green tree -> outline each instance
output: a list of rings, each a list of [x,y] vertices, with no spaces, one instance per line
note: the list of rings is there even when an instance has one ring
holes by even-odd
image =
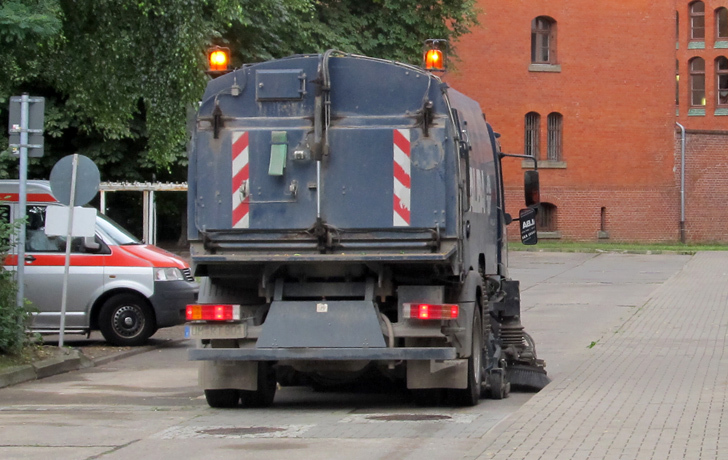
[[[427,38],[457,39],[475,23],[474,0],[6,0],[0,4],[0,54],[0,109],[5,115],[8,97],[25,92],[46,98],[46,157],[31,162],[30,177],[47,177],[52,165],[62,156],[77,152],[87,155],[99,165],[104,180],[184,180],[186,164],[185,144],[188,112],[201,95],[208,78],[204,73],[205,49],[212,44],[227,44],[235,51],[238,64],[306,52],[318,52],[332,48],[384,58],[415,62],[420,59],[422,42]],[[0,176],[12,173],[16,160],[7,157],[0,161]],[[2,138],[0,148],[7,147],[6,132]]]

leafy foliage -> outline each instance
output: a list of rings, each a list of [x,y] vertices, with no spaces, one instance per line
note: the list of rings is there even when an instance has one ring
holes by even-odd
[[[28,342],[28,337],[25,332],[31,318],[29,310],[23,306],[17,306],[17,286],[11,273],[0,265],[0,354],[7,354],[11,355],[19,353]],[[9,216],[0,214],[0,259],[5,259],[10,248],[10,241],[17,232],[19,223],[15,224],[9,224]]]
[[[100,166],[103,180],[182,180],[185,176],[188,114],[201,95],[208,78],[204,73],[205,49],[212,43],[230,46],[237,54],[238,63],[264,60],[296,53],[320,52],[328,48],[409,62],[420,60],[422,42],[427,38],[457,39],[476,23],[475,0],[6,0],[0,4],[0,78],[0,111],[4,114],[8,97],[25,92],[46,98],[46,157],[30,162],[30,177],[47,177],[52,166],[60,157],[77,152],[88,156]],[[14,171],[16,159],[0,157],[0,177],[6,177]],[[7,148],[7,137],[0,135],[0,149]]]

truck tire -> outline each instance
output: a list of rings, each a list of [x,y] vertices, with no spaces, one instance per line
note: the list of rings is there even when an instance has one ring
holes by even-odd
[[[488,389],[487,395],[492,399],[497,400],[503,399],[508,397],[510,390],[510,384],[506,381],[505,372],[490,372],[487,377]]]
[[[204,392],[206,400],[209,406],[213,408],[233,408],[237,406],[240,400],[240,391],[235,389],[206,389]]]
[[[113,295],[102,305],[99,315],[99,328],[106,341],[117,346],[135,346],[143,344],[148,338],[156,332],[156,325],[153,312],[145,299],[138,295],[127,293]]]
[[[264,362],[258,362],[258,389],[253,391],[244,390],[240,391],[240,399],[243,407],[254,408],[260,408],[269,407],[273,402],[277,387],[276,376],[275,370],[270,362]]]
[[[472,333],[472,346],[471,355],[468,359],[468,386],[464,389],[450,389],[450,400],[455,404],[461,406],[474,406],[478,404],[480,398],[482,381],[482,360],[483,338],[480,313],[477,308],[474,313]]]

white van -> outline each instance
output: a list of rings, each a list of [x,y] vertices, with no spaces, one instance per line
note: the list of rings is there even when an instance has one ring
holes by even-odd
[[[107,342],[120,346],[141,345],[160,328],[173,326],[184,323],[186,305],[196,301],[199,286],[194,280],[188,263],[180,257],[152,245],[145,245],[100,212],[96,219],[95,238],[76,237],[72,239],[65,332],[89,334],[91,330],[100,330]],[[51,194],[49,181],[27,181],[27,213],[24,278],[25,296],[32,303],[35,310],[31,330],[43,334],[59,333],[65,259],[65,237],[49,236],[44,233],[46,207],[60,205]],[[18,180],[0,180],[0,219],[14,219],[18,205],[19,184]],[[7,270],[17,270],[17,254],[11,252],[3,263]]]

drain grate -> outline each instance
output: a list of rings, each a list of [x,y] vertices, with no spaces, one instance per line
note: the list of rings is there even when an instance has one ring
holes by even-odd
[[[227,438],[232,439],[255,438],[298,438],[303,437],[305,433],[316,425],[287,425],[275,427],[257,426],[180,426],[172,427],[153,436],[159,439],[185,439],[208,438]]]
[[[285,432],[286,428],[266,427],[226,427],[224,428],[214,428],[201,430],[197,430],[197,434],[212,436],[245,436],[265,434]]]
[[[395,414],[393,415],[374,415],[364,417],[368,420],[383,421],[410,421],[414,422],[421,421],[440,421],[451,420],[453,417],[446,415],[424,414]]]
[[[338,421],[341,423],[362,423],[375,424],[380,423],[384,424],[389,423],[401,423],[405,424],[428,423],[450,423],[465,424],[472,423],[475,419],[479,417],[479,414],[464,414],[430,413],[411,413],[379,413],[357,414],[351,414]]]

